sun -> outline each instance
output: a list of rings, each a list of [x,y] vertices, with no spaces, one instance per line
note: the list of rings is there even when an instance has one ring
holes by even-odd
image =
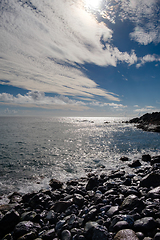
[[[86,7],[94,10],[94,9],[98,9],[100,6],[100,4],[101,0],[85,0],[85,5]]]

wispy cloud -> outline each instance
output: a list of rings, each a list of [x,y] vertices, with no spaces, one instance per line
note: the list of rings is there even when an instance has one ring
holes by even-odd
[[[137,69],[138,68],[144,65],[145,63],[150,62],[160,62],[160,57],[154,54],[155,55],[151,55],[150,54],[146,55],[144,57],[140,58],[139,59],[140,63],[136,64]]]
[[[112,103],[105,103],[107,102],[104,103],[96,101],[92,101],[94,102],[90,102],[89,105],[93,106],[104,107],[108,106],[114,109],[120,110],[128,107],[127,106],[127,105]]]
[[[30,90],[37,90],[45,92],[53,92],[62,95],[83,96],[87,97],[102,96],[112,101],[119,101],[120,99],[113,94],[104,89],[100,89],[98,85],[92,80],[87,77],[83,68],[83,64],[88,63],[92,63],[101,66],[116,66],[118,62],[125,62],[130,65],[136,63],[137,59],[135,52],[131,51],[130,53],[122,52],[117,48],[110,45],[110,41],[113,33],[104,23],[98,23],[92,15],[87,13],[80,4],[81,1],[67,1],[63,0],[55,1],[44,0],[40,1],[19,1],[9,0],[6,2],[2,1],[0,6],[1,18],[1,29],[0,42],[1,56],[0,61],[1,79],[5,79],[11,85],[24,88]],[[102,37],[105,45],[105,49],[101,42]]]
[[[128,19],[134,23],[135,25],[134,31],[130,34],[131,39],[137,41],[138,43],[146,45],[152,42],[156,43],[160,43],[160,26],[159,22],[160,14],[160,8],[159,1],[153,0],[147,1],[149,0],[134,0],[136,1],[131,0],[125,1],[127,0],[119,0],[120,8],[121,9],[120,14],[122,20]]]
[[[88,108],[84,102],[80,101],[76,101],[68,98],[69,97],[61,96],[52,97],[44,96],[46,95],[42,92],[36,91],[29,91],[27,94],[23,95],[19,94],[15,96],[12,95],[7,93],[1,93],[0,96],[0,103],[3,104],[17,105],[19,106],[32,107],[51,108],[56,108],[58,107],[62,109],[74,109],[79,108],[80,110]]]
[[[155,111],[159,111],[159,109],[157,109],[157,108],[153,106],[149,106],[141,107],[141,108],[138,106],[137,105],[138,108],[134,110],[134,112],[139,113],[151,112]],[[135,105],[135,107],[136,107],[136,106]]]

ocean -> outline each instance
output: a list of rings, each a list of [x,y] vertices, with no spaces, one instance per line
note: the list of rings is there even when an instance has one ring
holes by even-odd
[[[49,188],[49,179],[55,178],[61,181],[86,176],[88,172],[104,167],[107,170],[115,170],[119,168],[123,168],[127,171],[131,171],[127,162],[120,161],[120,157],[127,156],[130,160],[141,159],[142,154],[149,154],[153,156],[160,154],[160,133],[145,132],[137,128],[132,124],[122,123],[127,120],[126,118],[96,117],[85,118],[85,117],[25,117],[0,117],[0,195],[1,201],[4,200],[6,195],[15,191],[25,193],[39,190],[43,188]]]

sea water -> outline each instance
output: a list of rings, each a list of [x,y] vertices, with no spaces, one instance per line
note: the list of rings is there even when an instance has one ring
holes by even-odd
[[[128,163],[120,161],[120,157],[127,156],[130,160],[141,159],[142,154],[150,154],[153,156],[160,154],[160,133],[145,132],[137,128],[132,124],[123,123],[127,118],[109,118],[105,117],[101,118],[63,117],[56,118],[52,117],[0,117],[0,196],[16,191],[23,193],[36,190],[43,188],[48,188],[48,183],[51,178],[55,178],[61,181],[65,181],[69,179],[85,176],[89,171],[97,169],[103,166],[108,170],[114,170],[120,168],[126,168],[129,172]]]

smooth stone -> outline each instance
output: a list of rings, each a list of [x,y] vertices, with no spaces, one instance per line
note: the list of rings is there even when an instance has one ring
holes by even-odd
[[[108,217],[111,217],[117,213],[119,208],[118,206],[114,206],[110,207],[110,208],[106,213]]]
[[[19,222],[15,227],[14,232],[15,237],[18,238],[30,232],[36,232],[41,229],[41,227],[38,223],[34,223],[30,221],[21,221],[23,222]]]
[[[48,230],[43,233],[42,238],[44,240],[53,240],[53,238],[55,235],[55,229],[54,228],[49,230]]]
[[[92,240],[105,240],[109,239],[109,235],[108,231],[106,227],[102,226],[98,225],[100,226],[95,227],[93,230]]]
[[[115,235],[114,240],[139,240],[137,236],[136,235],[136,234],[133,230],[129,229],[125,229],[121,230]]]
[[[56,215],[54,211],[52,210],[50,210],[47,214],[45,219],[49,221],[51,224],[56,223]]]
[[[158,187],[160,182],[160,173],[157,169],[156,171],[150,173],[141,179],[140,184],[141,187],[149,187],[153,186],[154,187]]]
[[[143,155],[142,156],[142,161],[149,162],[151,162],[151,156],[149,154],[145,154]]]
[[[58,221],[55,227],[56,232],[62,231],[61,230],[66,222],[65,220],[61,220],[59,221]]]
[[[119,159],[122,161],[129,161],[129,158],[124,156]]]
[[[152,198],[159,198],[160,196],[160,186],[157,187],[153,189],[148,192],[147,197]]]
[[[87,192],[88,190],[92,190],[96,187],[98,187],[98,180],[96,176],[92,176],[91,179],[90,177],[86,186],[86,187]]]
[[[160,232],[157,232],[154,237],[153,240],[160,240]]]
[[[141,164],[139,160],[135,160],[130,164],[127,165],[132,168],[141,166]]]
[[[155,227],[156,229],[157,224],[155,220],[154,221],[153,217],[145,217],[140,219],[139,219],[134,222],[134,229],[137,231],[147,232],[152,231]]]
[[[61,240],[70,240],[71,238],[71,232],[68,230],[63,230],[61,234]]]
[[[0,221],[0,232],[2,233],[6,233],[8,230],[8,232],[12,230],[16,225],[19,222],[20,218],[19,213],[17,211],[13,210],[9,211],[4,215]]]
[[[73,201],[76,205],[81,206],[83,205],[84,201],[84,197],[82,195],[78,194],[74,194],[74,198]]]
[[[21,216],[21,221],[32,221],[35,217],[37,215],[36,212],[32,211],[28,211],[30,212],[24,212]]]
[[[58,180],[54,179],[51,179],[49,183],[50,187],[51,185],[52,190],[54,190],[62,188],[63,184],[63,183]]]
[[[72,200],[70,201],[59,201],[55,203],[54,208],[55,212],[61,213],[65,211],[68,207],[72,205]]]
[[[136,195],[132,194],[128,196],[127,196],[122,203],[120,207],[120,209],[132,209],[140,204],[140,201]]]
[[[18,238],[18,240],[34,240],[37,236],[38,235],[34,232],[30,232]]]
[[[143,240],[144,238],[144,234],[141,232],[136,232],[136,234],[139,239],[139,240]]]
[[[116,232],[117,232],[122,229],[126,229],[130,227],[129,226],[128,222],[127,222],[123,220],[124,221],[118,221],[113,227],[113,231]]]

